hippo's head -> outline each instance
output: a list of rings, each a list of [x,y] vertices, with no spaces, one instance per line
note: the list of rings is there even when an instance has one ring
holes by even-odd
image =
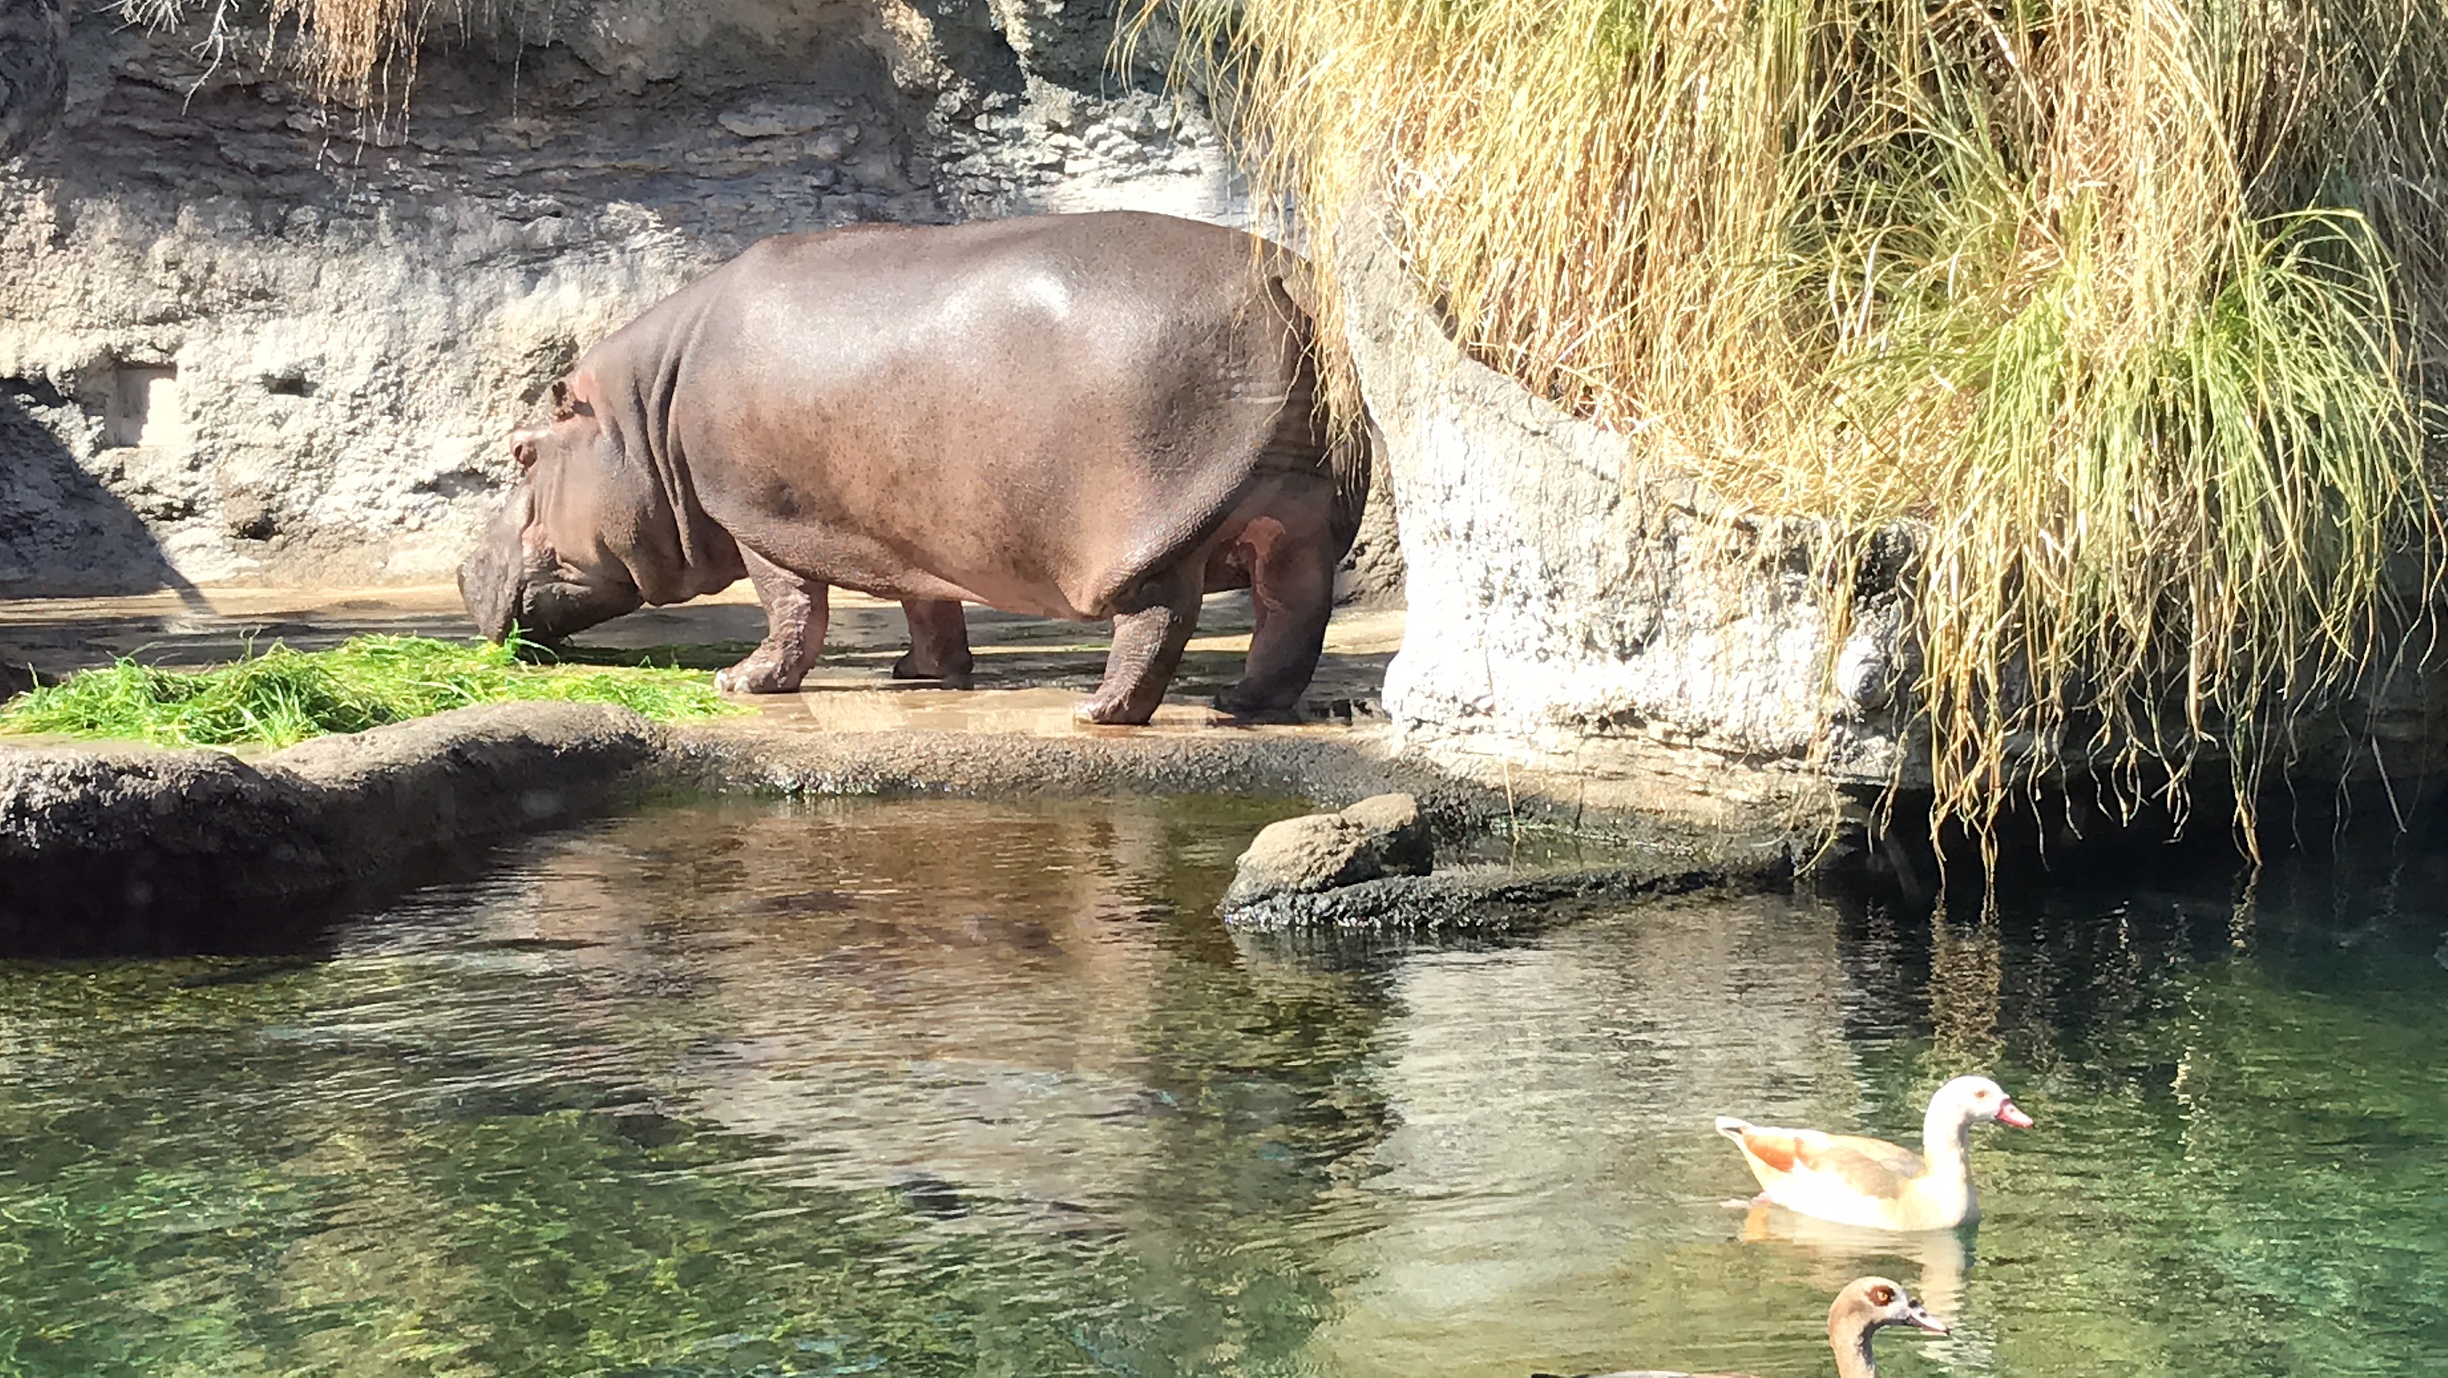
[[[515,624],[522,635],[543,640],[558,639],[637,609],[645,599],[629,567],[614,551],[607,538],[638,523],[616,492],[617,448],[586,403],[575,398],[563,382],[553,385],[555,419],[545,426],[518,431],[509,440],[523,474],[497,517],[458,571],[463,602],[485,636],[499,643]]]

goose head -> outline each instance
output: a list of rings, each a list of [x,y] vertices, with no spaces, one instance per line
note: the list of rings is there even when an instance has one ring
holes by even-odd
[[[1890,1326],[1904,1326],[1940,1335],[1949,1334],[1948,1327],[1930,1315],[1900,1284],[1881,1277],[1865,1277],[1854,1280],[1839,1293],[1829,1312],[1830,1339],[1840,1342],[1865,1336],[1870,1332]]]
[[[1934,1125],[1941,1121],[1959,1125],[1992,1122],[2015,1128],[2030,1128],[2035,1123],[1994,1080],[1980,1076],[1963,1076],[1948,1082],[1931,1098],[1928,1119]]]
[[[1940,1335],[1949,1333],[1946,1326],[1929,1315],[1899,1284],[1881,1277],[1863,1277],[1845,1286],[1831,1306],[1828,1319],[1828,1336],[1840,1378],[1877,1378],[1877,1366],[1872,1348],[1872,1337],[1878,1329],[1899,1325]]]

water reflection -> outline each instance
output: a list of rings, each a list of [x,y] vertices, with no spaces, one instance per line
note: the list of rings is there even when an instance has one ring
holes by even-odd
[[[1822,1372],[1827,1298],[1864,1271],[1905,1279],[1957,1333],[1881,1353],[1894,1373],[2230,1375],[2412,1373],[2448,1357],[2448,1031],[2442,949],[2448,863],[2399,854],[2275,868],[2248,894],[2227,873],[2097,876],[1940,921],[1845,896],[1699,896],[1587,916],[1528,938],[1441,948],[1235,938],[1211,918],[1234,854],[1280,804],[1215,802],[999,805],[943,802],[670,808],[524,848],[485,881],[435,887],[339,933],[326,959],[0,968],[0,1371],[1518,1374],[1627,1364]],[[1977,1232],[1892,1237],[1741,1207],[1755,1188],[1715,1114],[1913,1139],[1930,1089],[1971,1069],[1996,1074],[2041,1121],[2035,1132],[1974,1136],[1986,1220]]]
[[[1966,1282],[1973,1260],[1977,1226],[1902,1235],[1832,1223],[1771,1206],[1756,1200],[1745,1205],[1740,1238],[1749,1243],[1783,1245],[1812,1255],[1817,1263],[1812,1276],[1847,1279],[1884,1270],[1902,1280],[1915,1299],[1934,1315],[1951,1322],[1966,1315]],[[1985,1369],[1988,1347],[1976,1337],[1960,1331],[1947,1337],[1916,1341],[1916,1347],[1953,1369]],[[1896,1268],[1899,1259],[1908,1261],[1915,1272]]]

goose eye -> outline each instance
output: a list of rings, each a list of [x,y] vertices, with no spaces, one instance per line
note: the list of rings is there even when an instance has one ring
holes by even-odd
[[[1870,1298],[1875,1305],[1884,1306],[1889,1304],[1894,1300],[1895,1294],[1889,1287],[1879,1286],[1871,1289]]]

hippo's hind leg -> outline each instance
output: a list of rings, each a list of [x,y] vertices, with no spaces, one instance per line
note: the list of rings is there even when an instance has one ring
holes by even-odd
[[[739,552],[770,623],[767,637],[746,659],[716,674],[716,688],[727,693],[785,693],[797,690],[806,672],[818,662],[829,623],[828,586],[780,568],[742,545]]]
[[[1202,599],[1203,568],[1193,561],[1148,579],[1114,618],[1113,642],[1104,676],[1098,690],[1075,709],[1075,718],[1092,724],[1146,724],[1160,704],[1197,622]]]
[[[967,638],[964,606],[957,600],[912,600],[902,600],[912,646],[893,666],[892,674],[895,679],[938,680],[948,689],[969,689],[972,685],[973,658]]]
[[[1248,554],[1255,625],[1242,679],[1216,699],[1218,707],[1237,714],[1278,712],[1295,706],[1308,687],[1320,657],[1332,605],[1335,560],[1327,555],[1331,545],[1323,528],[1290,527],[1272,515],[1252,520],[1240,539]]]

